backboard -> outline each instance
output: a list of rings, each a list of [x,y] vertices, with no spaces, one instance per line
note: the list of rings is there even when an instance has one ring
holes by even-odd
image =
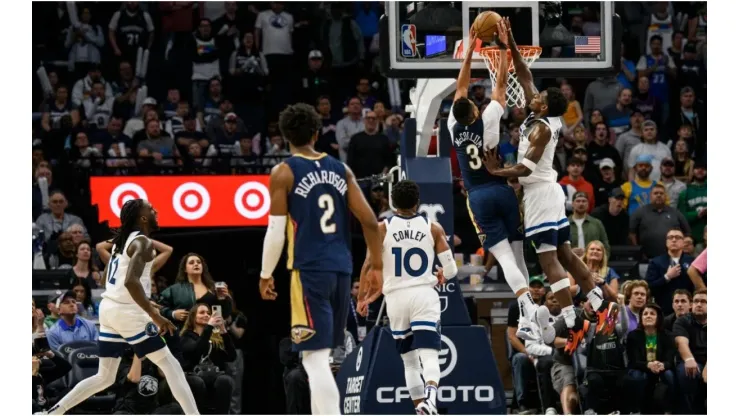
[[[620,65],[620,47],[622,32],[619,16],[615,14],[612,2],[493,1],[420,2],[402,1],[385,3],[385,14],[380,21],[381,60],[386,76],[397,78],[457,78],[463,53],[467,47],[469,29],[478,14],[490,10],[510,19],[515,39],[518,45],[540,46],[544,49],[542,55],[531,67],[534,77],[595,77],[615,74]],[[481,56],[476,52],[471,66],[474,78],[489,77]]]

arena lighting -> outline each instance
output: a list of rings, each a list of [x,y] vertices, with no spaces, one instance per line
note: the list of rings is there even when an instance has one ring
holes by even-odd
[[[230,227],[267,226],[270,205],[269,186],[269,175],[220,176],[204,175],[202,176],[139,176],[91,177],[90,182],[92,204],[97,205],[99,210],[99,221],[108,221],[111,227],[120,226],[120,208],[128,199],[141,198],[150,201],[158,212],[159,223],[161,227]]]

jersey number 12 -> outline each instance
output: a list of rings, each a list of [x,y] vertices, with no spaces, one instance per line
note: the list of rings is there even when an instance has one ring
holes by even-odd
[[[115,276],[116,273],[118,268],[119,258],[117,257],[113,257],[109,264],[107,274],[107,280],[108,284],[113,285],[115,285],[116,280],[114,276]]]

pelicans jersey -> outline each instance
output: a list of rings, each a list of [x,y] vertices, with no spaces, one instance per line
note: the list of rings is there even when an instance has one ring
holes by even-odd
[[[287,268],[292,271],[290,291],[292,320],[291,335],[294,351],[333,348],[343,344],[350,297],[351,275],[353,268],[350,246],[349,216],[347,198],[348,187],[345,164],[324,153],[316,158],[297,154],[285,160],[294,175],[293,185],[288,195],[288,209],[289,217],[287,225],[288,249]]]

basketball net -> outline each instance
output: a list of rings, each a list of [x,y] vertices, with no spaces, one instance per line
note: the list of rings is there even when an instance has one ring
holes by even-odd
[[[506,50],[509,66],[508,70],[509,74],[507,81],[506,92],[506,101],[508,106],[515,107],[525,107],[526,103],[526,98],[522,87],[517,79],[510,50]],[[488,47],[480,49],[480,53],[487,65],[492,83],[493,88],[495,88],[500,56],[498,47]],[[539,47],[533,46],[518,46],[518,50],[527,66],[530,67],[533,62],[538,59],[543,50]]]

